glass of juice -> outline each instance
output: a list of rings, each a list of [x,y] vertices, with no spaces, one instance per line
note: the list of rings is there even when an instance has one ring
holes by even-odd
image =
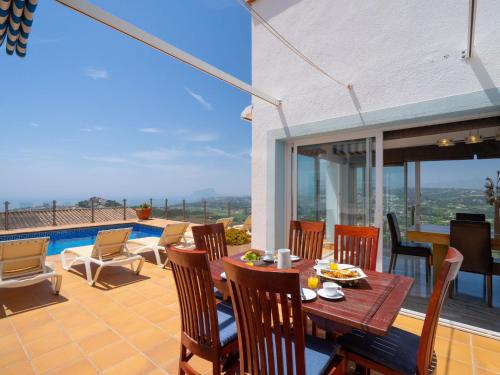
[[[318,287],[319,282],[319,278],[315,269],[308,274],[307,285],[308,283],[308,288],[311,289],[316,290]]]
[[[332,270],[333,271],[338,269],[338,261],[335,259],[331,259],[330,262],[329,266],[330,270]]]

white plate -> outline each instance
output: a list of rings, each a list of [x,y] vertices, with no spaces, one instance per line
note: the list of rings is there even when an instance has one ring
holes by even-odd
[[[223,271],[220,275],[223,280],[227,280],[226,273],[224,272]]]
[[[296,262],[296,261],[300,260],[300,257],[296,255],[291,255],[290,257],[292,262]]]
[[[323,277],[327,279],[332,280],[339,282],[346,282],[358,280],[362,279],[367,278],[367,276],[363,271],[362,269],[346,264],[339,264],[338,267],[339,270],[346,269],[350,268],[358,273],[358,276],[350,278],[335,278],[327,276],[321,273],[321,270],[327,270],[330,268],[323,268],[318,266],[314,266],[314,270],[315,268],[317,272],[317,275]]]
[[[315,299],[317,295],[316,292],[310,289],[306,288],[302,288],[302,289],[304,296],[303,298],[302,296],[302,301],[307,302],[305,301],[310,301]],[[286,295],[290,298],[291,296],[290,294]]]
[[[331,300],[336,300],[340,299],[344,297],[344,292],[341,290],[338,291],[336,295],[330,295],[326,294],[324,289],[319,289],[317,293],[320,297]]]

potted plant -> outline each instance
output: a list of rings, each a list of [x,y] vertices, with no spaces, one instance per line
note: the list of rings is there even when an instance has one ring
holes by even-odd
[[[231,228],[226,231],[226,240],[228,251],[228,255],[232,255],[250,250],[251,246],[251,237],[246,230],[243,230],[235,228]]]
[[[151,206],[147,203],[142,203],[144,204],[139,205],[135,210],[137,217],[141,220],[147,220],[150,218],[152,210]]]
[[[494,214],[494,233],[495,237],[500,237],[500,171],[497,171],[496,180],[490,177],[486,178],[485,189],[485,196],[487,203],[493,206]]]

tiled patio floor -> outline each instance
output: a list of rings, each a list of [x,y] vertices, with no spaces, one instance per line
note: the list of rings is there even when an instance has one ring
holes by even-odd
[[[160,269],[151,263],[153,258],[149,257],[139,278],[125,268],[112,268],[104,270],[96,287],[89,287],[82,275],[63,271],[63,282],[60,296],[56,297],[51,294],[49,282],[20,289],[0,290],[0,374],[97,374],[176,374],[179,349],[180,319],[174,282],[170,271]],[[439,327],[436,348],[439,357],[438,374],[500,374],[500,342],[445,327]],[[396,326],[418,333],[423,321],[403,316],[397,319]],[[211,372],[210,364],[198,359],[193,366],[203,373]],[[58,257],[49,257],[51,261],[60,269]]]

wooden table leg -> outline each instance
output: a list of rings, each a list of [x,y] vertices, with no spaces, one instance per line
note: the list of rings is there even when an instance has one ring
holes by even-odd
[[[440,272],[441,267],[445,257],[448,249],[448,245],[437,244],[433,244],[433,281],[435,286],[437,279],[437,278]]]

